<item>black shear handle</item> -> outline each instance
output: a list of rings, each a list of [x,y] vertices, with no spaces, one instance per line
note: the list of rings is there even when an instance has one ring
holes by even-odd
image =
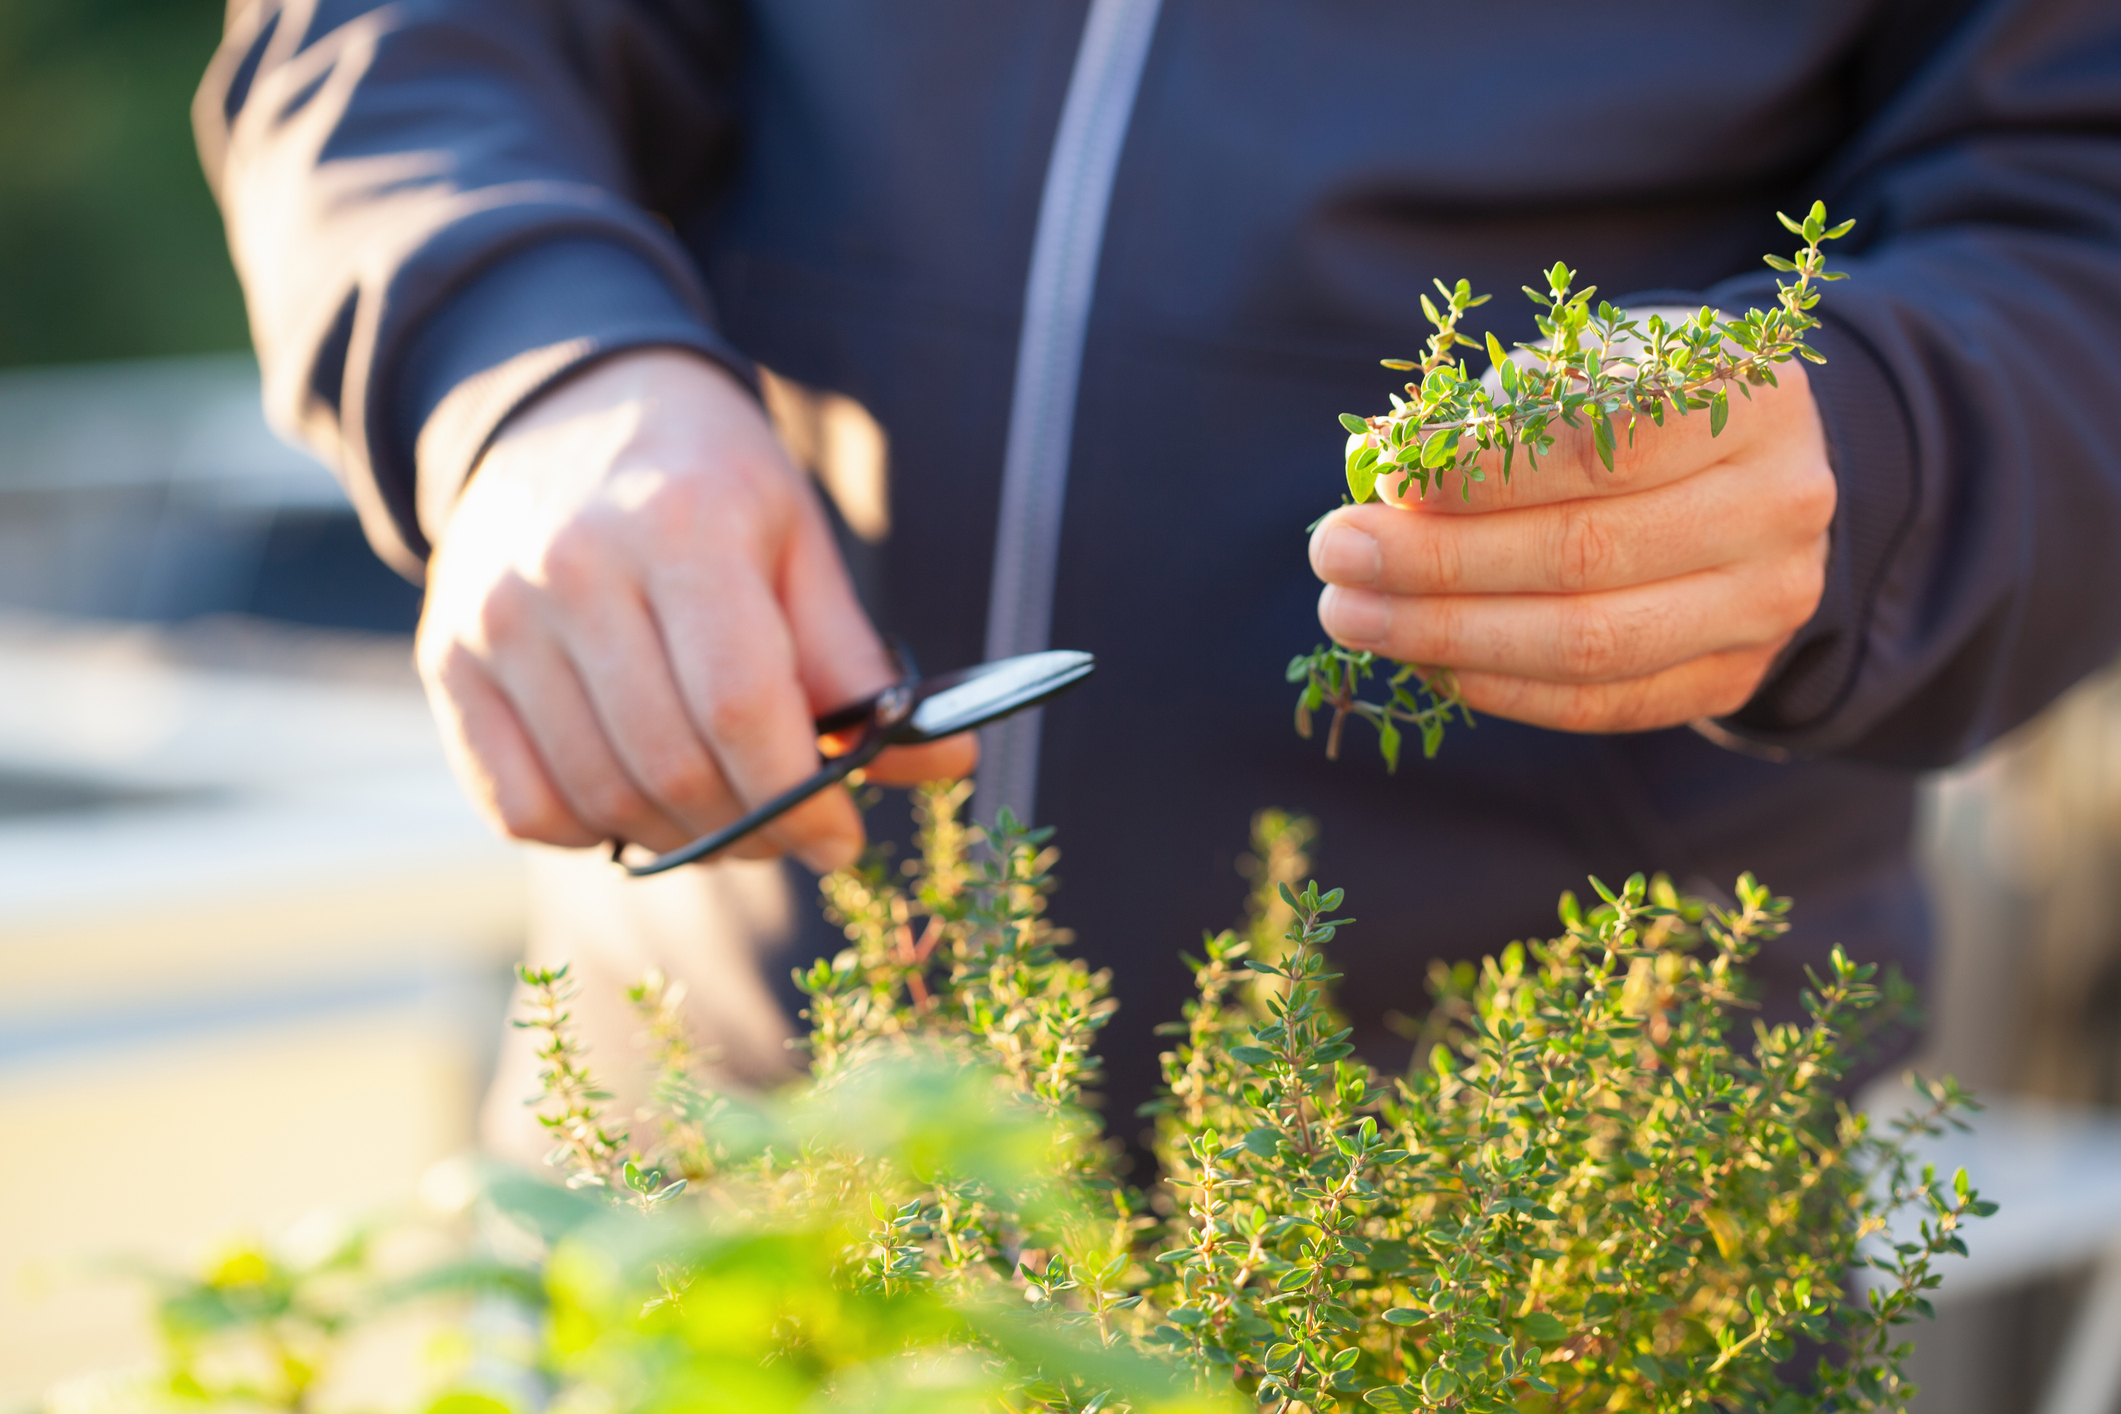
[[[864,732],[848,753],[827,759],[812,776],[767,800],[733,822],[678,849],[635,864],[622,857],[628,845],[622,840],[613,840],[610,859],[632,877],[641,879],[710,857],[874,760],[912,713],[918,680],[910,676],[865,702],[833,711],[813,724],[820,735],[836,734],[860,725]]]
[[[847,754],[826,760],[819,770],[804,781],[775,796],[728,825],[682,847],[640,863],[632,863],[623,858],[626,842],[613,840],[611,857],[630,877],[639,878],[658,874],[705,858],[724,849],[826,788],[872,762],[885,746],[886,732],[872,729],[861,744]]]

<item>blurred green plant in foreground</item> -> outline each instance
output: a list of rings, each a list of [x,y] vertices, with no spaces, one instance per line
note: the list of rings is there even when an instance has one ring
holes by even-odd
[[[477,1239],[390,1275],[365,1234],[292,1252],[246,1248],[200,1274],[162,1278],[166,1369],[79,1392],[55,1413],[327,1406],[333,1354],[366,1319],[419,1299],[517,1311],[521,1350],[464,1364],[440,1384],[429,1413],[886,1410],[1210,1411],[1886,1410],[1906,1406],[1900,1326],[1921,1313],[1966,1220],[1992,1211],[1965,1181],[1916,1169],[1909,1146],[1972,1105],[1952,1084],[1920,1087],[1928,1108],[1876,1134],[1835,1090],[1890,1005],[1871,973],[1838,953],[1807,995],[1805,1024],[1743,1028],[1746,961],[1784,929],[1787,904],[1746,878],[1724,909],[1636,877],[1587,908],[1564,896],[1561,935],[1433,975],[1436,1001],[1409,1072],[1385,1077],[1356,1058],[1328,991],[1340,894],[1304,882],[1309,824],[1268,811],[1255,822],[1254,893],[1245,926],[1207,939],[1154,1111],[1162,1178],[1145,1192],[1128,1185],[1084,1099],[1098,1079],[1092,1040],[1112,1009],[1107,977],[1071,958],[1045,914],[1053,850],[1005,815],[987,841],[962,821],[963,785],[919,792],[920,855],[894,871],[880,854],[823,884],[850,946],[802,972],[812,1072],[802,1085],[765,1100],[709,1091],[672,986],[651,976],[631,994],[659,1073],[651,1108],[617,1117],[570,1027],[566,968],[522,974],[544,1069],[539,1107],[565,1187],[497,1169],[476,1185]],[[1910,1208],[1921,1220],[1915,1240],[1882,1244],[1887,1218]]]

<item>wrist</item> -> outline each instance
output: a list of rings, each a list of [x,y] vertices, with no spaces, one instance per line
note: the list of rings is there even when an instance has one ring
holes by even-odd
[[[621,350],[586,362],[527,399],[500,424],[480,464],[502,447],[542,433],[545,429],[591,416],[630,415],[647,432],[736,406],[761,407],[749,386],[716,360],[689,349],[661,346]]]

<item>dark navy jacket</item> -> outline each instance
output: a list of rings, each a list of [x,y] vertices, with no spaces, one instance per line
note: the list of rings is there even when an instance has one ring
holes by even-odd
[[[1920,973],[1927,929],[1909,850],[1916,772],[1952,762],[2024,720],[2121,645],[2121,11],[2111,0],[1482,0],[1164,0],[1113,180],[1079,380],[1051,640],[1099,655],[1098,678],[1047,714],[1037,800],[1065,853],[1059,916],[1117,976],[1125,1006],[1107,1050],[1129,1096],[1186,984],[1174,954],[1234,915],[1246,817],[1268,803],[1315,813],[1324,827],[1318,872],[1351,891],[1344,998],[1373,1041],[1387,1013],[1422,1008],[1424,962],[1550,931],[1557,891],[1641,868],[1724,884],[1745,868],[1798,899],[1799,928],[1766,962],[1781,991],[1832,942]],[[1086,0],[236,0],[196,118],[249,294],[271,411],[335,463],[382,553],[414,573],[475,456],[506,412],[560,372],[614,348],[675,343],[855,397],[889,433],[893,533],[870,568],[872,611],[936,667],[981,656],[1003,446],[1041,186],[1088,7]],[[1376,360],[1414,347],[1432,275],[1508,293],[1559,258],[1611,293],[1662,291],[1741,308],[1772,288],[1759,256],[1790,244],[1772,217],[1818,197],[1858,224],[1827,297],[1814,382],[1841,487],[1826,599],[1760,694],[1725,725],[1773,753],[1739,754],[1686,730],[1584,739],[1489,720],[1389,777],[1365,748],[1335,766],[1293,735],[1281,664],[1320,639],[1302,527],[1337,500],[1340,412],[1376,410],[1395,379]],[[1506,341],[1531,337],[1531,306],[1511,292],[1478,311]]]

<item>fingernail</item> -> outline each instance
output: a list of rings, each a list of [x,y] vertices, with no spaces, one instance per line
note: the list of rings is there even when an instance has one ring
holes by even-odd
[[[1391,617],[1390,601],[1386,596],[1365,590],[1329,585],[1322,593],[1319,610],[1320,621],[1330,635],[1342,643],[1367,646],[1382,643],[1388,635]]]
[[[1321,526],[1314,549],[1314,568],[1321,578],[1337,584],[1367,584],[1375,581],[1381,573],[1381,550],[1375,538],[1353,526],[1335,523]]]

